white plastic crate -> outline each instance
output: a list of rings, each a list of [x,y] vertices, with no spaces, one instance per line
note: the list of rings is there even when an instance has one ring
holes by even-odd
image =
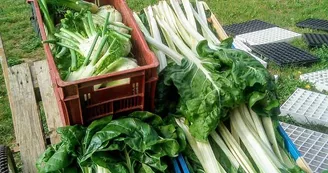
[[[322,90],[328,91],[328,70],[324,70],[320,71],[304,74],[300,76],[300,79],[304,81],[308,81],[314,84],[316,88],[320,91],[324,91]]]
[[[328,96],[326,95],[310,91],[298,88],[288,99],[280,108],[281,112],[281,115],[290,115],[296,120],[300,122],[306,122],[304,123],[311,122],[317,124],[322,124],[320,125],[328,126]]]
[[[306,161],[314,172],[316,173],[320,173],[325,170],[328,170],[328,135],[300,127],[281,122],[281,125],[298,149],[303,156]]]
[[[256,45],[269,43],[280,42],[285,42],[290,41],[294,39],[302,36],[301,34],[297,33],[284,29],[277,27],[272,27],[274,28],[270,28],[253,32],[237,35],[236,38],[241,40],[251,45]]]

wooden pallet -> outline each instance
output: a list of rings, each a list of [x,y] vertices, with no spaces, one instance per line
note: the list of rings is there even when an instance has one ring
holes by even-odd
[[[0,36],[0,59],[9,99],[17,145],[19,149],[23,165],[23,173],[33,173],[37,172],[35,165],[38,158],[45,150],[48,143],[46,142],[47,137],[45,134],[43,125],[41,122],[40,111],[40,107],[43,107],[47,126],[50,132],[48,132],[51,144],[57,143],[59,141],[59,137],[56,133],[56,129],[62,125],[56,100],[50,77],[48,65],[46,60],[35,62],[31,64],[25,63],[11,67],[8,67],[3,45]]]

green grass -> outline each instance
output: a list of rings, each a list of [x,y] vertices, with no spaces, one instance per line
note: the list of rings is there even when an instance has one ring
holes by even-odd
[[[25,3],[25,0],[1,0],[0,7],[0,35],[2,39],[4,46],[7,59],[10,66],[18,64],[25,61],[30,62],[44,57],[42,49],[41,44],[38,38],[34,33],[32,26],[29,19],[31,15],[31,11],[29,5]],[[15,143],[14,131],[12,123],[11,113],[5,85],[4,80],[1,68],[0,73],[0,144],[5,144],[11,146]]]

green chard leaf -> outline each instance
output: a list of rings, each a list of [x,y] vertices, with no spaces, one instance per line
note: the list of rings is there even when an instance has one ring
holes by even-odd
[[[209,47],[207,41],[201,41],[197,47],[197,52],[199,56],[198,60],[191,61],[184,59],[181,66],[177,65],[170,65],[165,68],[160,75],[161,79],[158,92],[156,105],[160,106],[159,111],[166,112],[169,105],[164,99],[173,98],[176,104],[176,113],[184,116],[189,123],[190,131],[195,138],[200,141],[206,141],[208,134],[216,128],[219,122],[227,118],[227,112],[243,103],[248,103],[256,113],[262,116],[278,116],[277,110],[279,106],[278,102],[275,96],[275,88],[272,78],[266,69],[255,59],[245,52],[239,50],[231,49],[232,40],[231,38],[224,41],[215,50]],[[175,91],[180,97],[172,97]],[[174,91],[167,91],[173,87]]]

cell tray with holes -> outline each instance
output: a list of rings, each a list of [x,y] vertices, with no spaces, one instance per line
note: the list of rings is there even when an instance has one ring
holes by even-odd
[[[324,126],[328,126],[328,95],[326,95],[298,88],[288,99],[280,108],[281,112],[281,115],[289,115],[293,117],[296,121],[303,123],[310,123],[319,124]]]
[[[271,28],[270,28],[253,32],[237,35],[236,38],[251,45],[256,45],[272,43],[279,42],[286,42],[291,41],[294,39],[302,36],[301,34],[297,33],[284,29],[277,27],[273,27]]]
[[[262,55],[262,56],[271,60],[280,66],[291,65],[301,65],[305,64],[312,63],[319,61],[319,58],[316,57],[307,52],[302,50],[287,43],[283,42],[279,43],[271,43],[251,46],[251,49],[258,54]]]
[[[323,133],[318,132],[307,129],[293,125],[281,122],[281,125],[287,134],[301,153],[306,162],[309,163],[310,168],[312,169],[314,173],[322,173],[323,171],[328,169],[328,135]]]
[[[238,35],[251,32],[257,31],[274,27],[276,27],[277,26],[272,24],[256,19],[254,20],[248,21],[240,23],[223,26],[224,30],[230,35]]]
[[[297,27],[306,28],[321,30],[328,31],[328,20],[318,19],[310,18],[308,19],[307,19],[296,24]]]
[[[318,47],[322,47],[324,45],[328,45],[328,34],[320,34],[310,33],[306,33],[302,35],[304,36],[303,37],[307,43],[307,45],[311,48]]]
[[[317,90],[318,89],[320,91],[328,91],[328,69],[324,70],[314,72],[301,75],[300,78],[301,80],[310,82],[314,84]]]

